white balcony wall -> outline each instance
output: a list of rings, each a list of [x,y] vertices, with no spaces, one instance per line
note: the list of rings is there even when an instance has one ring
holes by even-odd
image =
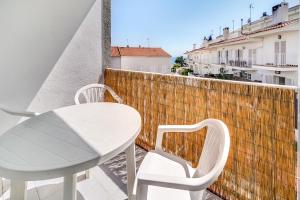
[[[121,69],[121,57],[112,57],[111,62],[111,66],[112,68]]]
[[[290,32],[283,35],[283,39],[287,40],[286,41],[286,47],[287,45],[286,54],[286,64],[298,65],[299,47],[299,43],[294,41],[298,41],[298,36],[299,32],[297,31],[292,31],[294,32]]]
[[[122,56],[121,59],[120,63],[121,69],[130,70],[140,71],[153,72],[168,74],[171,72],[172,62],[171,57],[149,57],[131,56]],[[113,66],[118,68],[120,67],[118,66]]]
[[[1,28],[0,39],[0,103],[19,109],[27,109],[40,112],[44,112],[59,107],[73,104],[73,97],[77,89],[84,85],[98,80],[101,72],[101,57],[102,53],[101,44],[101,1],[89,0],[28,0],[24,1],[10,0],[3,0],[0,4],[0,24]],[[0,113],[0,133],[15,125],[19,119]]]

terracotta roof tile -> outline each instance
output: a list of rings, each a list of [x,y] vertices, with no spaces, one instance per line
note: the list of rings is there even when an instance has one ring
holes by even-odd
[[[287,26],[291,24],[293,24],[299,22],[299,18],[296,18],[298,19],[294,19],[289,21],[283,22],[281,22],[277,24],[271,25],[267,27],[262,28],[251,32],[243,33],[243,35],[250,35],[263,32],[269,31],[282,28]]]
[[[112,57],[129,56],[137,56],[154,57],[171,57],[171,55],[169,54],[161,48],[154,48],[136,47],[112,47],[111,50],[111,55]]]
[[[111,56],[114,57],[120,57],[121,55],[118,47],[112,47],[111,50]]]
[[[225,40],[217,41],[219,42],[210,43],[209,46],[214,46],[223,44],[235,42],[242,41],[247,39],[248,38],[244,36],[241,36],[237,37]]]

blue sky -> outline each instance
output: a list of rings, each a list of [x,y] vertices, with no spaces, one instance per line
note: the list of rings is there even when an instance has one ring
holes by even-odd
[[[147,38],[149,38],[151,47],[161,47],[174,56],[177,56],[192,48],[192,44],[195,43],[199,46],[204,36],[209,35],[213,32],[215,36],[219,35],[219,29],[228,26],[232,29],[232,20],[235,20],[235,28],[240,27],[240,19],[243,18],[246,22],[250,15],[249,8],[251,2],[254,6],[252,20],[259,19],[264,11],[271,15],[271,7],[281,2],[278,0],[190,0],[112,0],[112,45],[116,45],[123,46],[127,45],[127,41],[130,46],[148,46]],[[291,6],[299,4],[299,0],[287,0]]]

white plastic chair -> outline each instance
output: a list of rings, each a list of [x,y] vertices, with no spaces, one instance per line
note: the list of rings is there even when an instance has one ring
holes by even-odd
[[[208,119],[194,125],[189,125],[159,126],[158,131],[155,150],[147,154],[142,163],[139,169],[135,183],[133,194],[137,200],[164,200],[168,199],[177,200],[196,200],[205,199],[204,191],[215,181],[221,173],[226,163],[228,157],[230,145],[230,138],[227,126],[221,121],[213,119]],[[173,155],[163,152],[162,147],[162,142],[163,134],[169,132],[188,133],[197,131],[207,126],[207,132],[203,149],[200,158],[198,167],[196,169],[192,168],[190,164],[184,160]]]
[[[40,114],[40,113],[26,111],[16,110],[8,107],[4,105],[0,104],[0,111],[2,111],[10,115],[16,116],[29,118],[34,117]],[[2,193],[4,193],[4,191],[7,191],[3,189],[3,187],[7,189],[8,189],[8,186],[6,185],[9,185],[7,179],[1,178],[0,177],[1,182],[0,185],[2,189]]]
[[[80,104],[81,104],[80,99],[81,95],[84,98],[85,102],[86,103],[104,102],[104,95],[107,90],[118,103],[123,103],[123,100],[109,87],[105,85],[101,84],[91,84],[86,86],[85,86],[78,90],[76,93],[74,100],[77,105]]]
[[[81,104],[80,99],[81,95],[84,99],[86,101],[81,103],[90,103],[103,102],[104,100],[104,95],[107,90],[117,102],[121,104],[123,101],[111,88],[105,85],[101,84],[89,84],[79,89],[76,93],[74,99],[76,105],[77,105]],[[89,178],[90,174],[90,172],[88,169],[85,173],[86,178]]]

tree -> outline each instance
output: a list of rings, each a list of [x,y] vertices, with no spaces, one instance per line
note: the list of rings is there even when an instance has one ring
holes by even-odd
[[[183,56],[179,56],[181,57],[177,57],[175,61],[175,63],[180,65],[181,67],[185,67],[186,66],[185,59],[184,60]]]
[[[188,76],[190,74],[188,73],[193,73],[193,70],[188,68],[180,68],[178,71],[179,74],[184,76]]]
[[[176,63],[176,65],[175,63],[171,69],[171,72],[176,73],[177,69],[182,67],[181,66],[181,65]]]

